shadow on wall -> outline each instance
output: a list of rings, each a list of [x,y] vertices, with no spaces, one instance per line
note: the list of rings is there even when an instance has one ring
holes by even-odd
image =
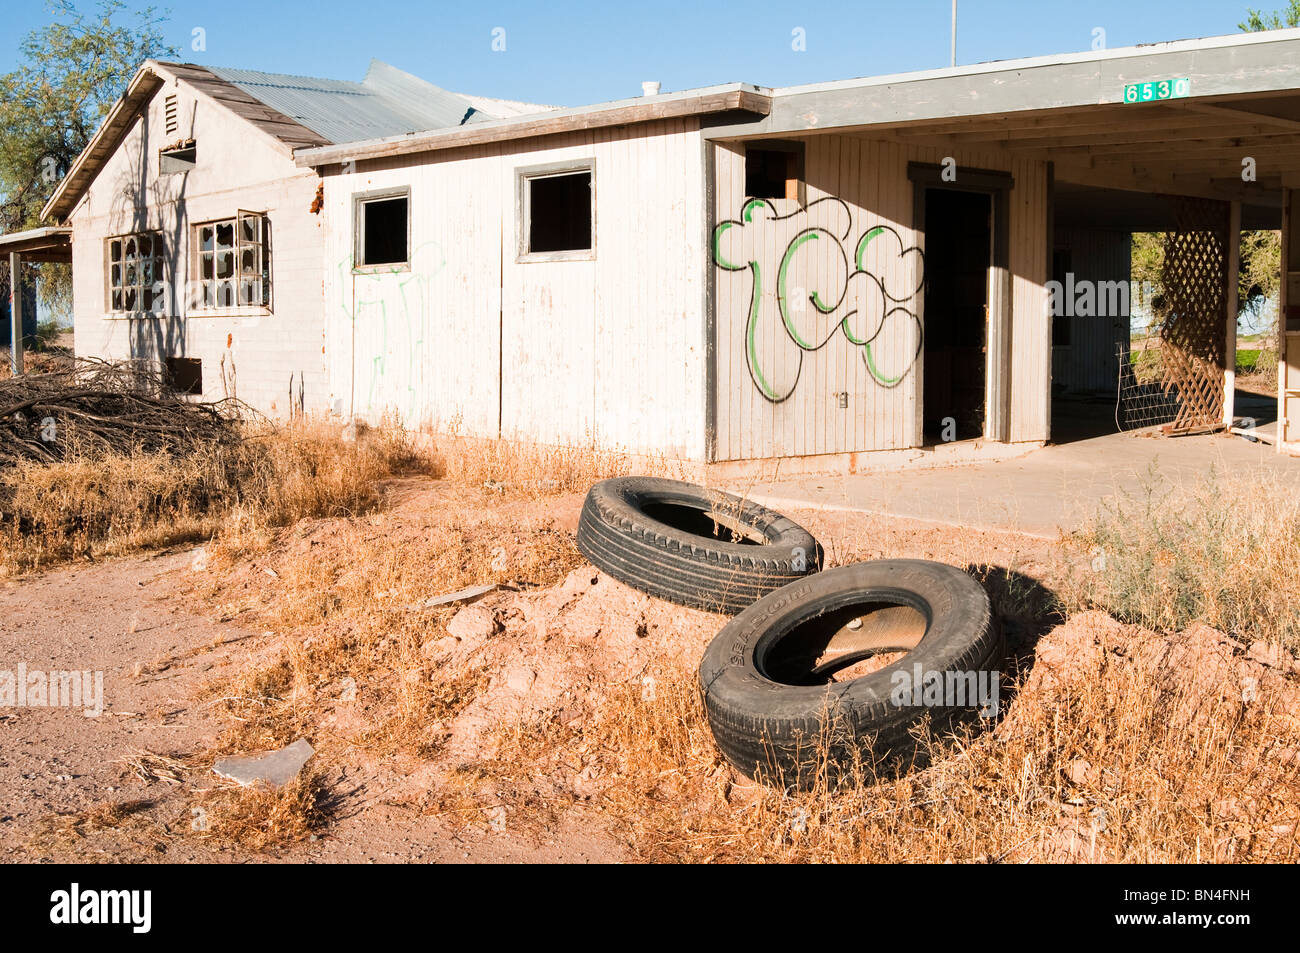
[[[129,353],[131,360],[164,361],[168,356],[184,356],[186,344],[183,296],[188,272],[185,260],[179,257],[188,223],[185,199],[188,173],[182,172],[158,177],[151,185],[149,181],[150,131],[148,122],[141,124],[140,149],[133,159],[134,165],[128,181],[115,197],[110,230],[112,235],[157,231],[163,232],[165,275],[151,275],[156,289],[160,280],[165,288],[163,311],[133,317],[128,321]],[[151,208],[159,213],[151,226],[149,214]],[[188,135],[193,136],[193,114]]]

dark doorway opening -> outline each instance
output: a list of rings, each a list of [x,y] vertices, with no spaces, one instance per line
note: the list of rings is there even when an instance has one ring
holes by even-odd
[[[989,273],[992,262],[992,195],[951,189],[927,188],[925,200],[926,287],[924,304],[923,405],[924,436],[926,444],[977,438],[985,432],[989,289]]]

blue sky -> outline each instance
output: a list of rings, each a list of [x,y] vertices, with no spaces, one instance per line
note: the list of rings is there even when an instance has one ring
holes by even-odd
[[[166,33],[183,61],[359,80],[373,56],[447,88],[485,95],[572,106],[640,94],[641,80],[661,80],[665,91],[736,81],[778,86],[939,67],[948,64],[950,0],[924,0],[797,3],[719,3],[621,0],[589,5],[558,2],[462,2],[453,4],[390,0],[290,2],[237,0],[172,1]],[[1090,49],[1095,27],[1104,28],[1108,47],[1234,32],[1252,2],[1267,11],[1284,5],[1283,0],[1098,0],[1082,4],[999,0],[959,0],[958,63],[965,63]],[[43,0],[5,0],[6,31],[0,39],[0,72],[16,66],[18,38],[51,18]],[[806,51],[792,50],[792,30],[805,30]],[[505,51],[492,51],[493,29],[505,29]],[[192,50],[193,29],[205,30],[206,50]]]

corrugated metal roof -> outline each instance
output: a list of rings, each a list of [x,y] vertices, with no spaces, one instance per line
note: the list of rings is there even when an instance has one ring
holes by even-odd
[[[375,59],[362,83],[210,66],[210,72],[336,144],[458,126],[470,121],[500,117],[486,113],[482,107],[488,102],[450,92]]]

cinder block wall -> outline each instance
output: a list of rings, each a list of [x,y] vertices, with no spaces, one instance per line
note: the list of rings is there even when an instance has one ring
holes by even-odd
[[[143,115],[101,171],[70,218],[73,234],[75,353],[114,360],[188,357],[202,360],[202,398],[210,401],[234,395],[266,414],[279,417],[290,413],[290,384],[296,402],[300,388],[306,412],[321,412],[330,406],[323,351],[323,217],[309,211],[319,182],[311,171],[295,168],[289,149],[183,84],[171,79],[154,96]],[[235,216],[239,210],[267,213],[271,224],[271,307],[200,311],[188,310],[183,282],[189,277],[194,224]],[[105,241],[112,236],[154,229],[164,233],[169,293],[162,316],[116,316],[109,311]],[[197,140],[196,168],[184,174],[159,175],[159,149],[189,137]],[[176,95],[180,129],[168,136],[163,104],[167,95]]]

